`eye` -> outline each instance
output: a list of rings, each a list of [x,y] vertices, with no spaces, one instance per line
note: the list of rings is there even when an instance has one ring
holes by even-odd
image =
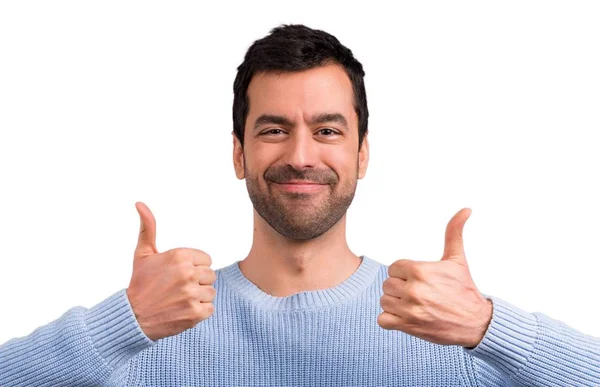
[[[275,135],[281,133],[279,132],[283,132],[282,130],[277,128],[273,128],[265,131],[260,134],[261,135],[266,135],[271,134]]]
[[[339,132],[334,130],[330,128],[324,128],[319,130],[319,132],[323,133],[326,136],[331,136],[332,134],[335,135],[340,134]]]

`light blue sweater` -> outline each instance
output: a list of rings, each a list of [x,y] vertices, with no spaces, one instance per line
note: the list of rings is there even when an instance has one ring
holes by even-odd
[[[304,292],[281,298],[268,295],[253,284],[239,270],[238,262],[217,270],[215,312],[209,319],[178,335],[153,342],[144,335],[136,321],[124,289],[90,309],[74,307],[57,320],[36,330],[27,337],[13,339],[0,346],[0,386],[345,386],[600,386],[600,339],[585,335],[541,313],[528,313],[498,298],[488,296],[494,305],[493,318],[482,342],[474,349],[433,344],[402,332],[382,329],[376,322],[381,311],[382,283],[388,275],[386,266],[364,256],[362,262],[352,276],[337,286],[324,290]]]

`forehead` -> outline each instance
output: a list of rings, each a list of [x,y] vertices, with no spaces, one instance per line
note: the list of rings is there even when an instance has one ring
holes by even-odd
[[[300,118],[307,118],[318,114],[336,112],[344,115],[350,127],[357,127],[357,117],[354,108],[354,96],[351,82],[345,71],[339,65],[333,64],[302,71],[281,73],[271,72],[256,74],[252,79],[248,88],[249,108],[247,126],[252,125],[255,119],[262,114],[272,114],[283,115],[293,120]]]

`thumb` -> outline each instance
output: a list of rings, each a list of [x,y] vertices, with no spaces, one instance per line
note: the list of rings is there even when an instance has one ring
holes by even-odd
[[[473,211],[469,208],[464,208],[455,214],[449,222],[446,228],[444,252],[443,255],[442,260],[455,259],[459,259],[466,262],[466,258],[464,250],[463,237],[463,231],[465,223]]]
[[[150,209],[142,202],[136,202],[135,205],[140,217],[140,227],[138,241],[134,254],[134,259],[142,258],[151,255],[158,253],[158,249],[156,247],[156,221]]]

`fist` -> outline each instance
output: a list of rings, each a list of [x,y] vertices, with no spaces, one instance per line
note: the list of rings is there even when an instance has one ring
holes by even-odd
[[[140,228],[138,241],[134,255],[132,278],[126,292],[136,318],[143,332],[153,341],[170,336],[176,335],[210,317],[214,311],[213,301],[216,291],[212,285],[216,280],[216,274],[210,267],[212,261],[209,255],[200,250],[188,248],[177,248],[160,253],[156,247],[156,222],[152,213],[145,204],[138,202],[136,208],[140,217]]]
[[[383,311],[378,318],[378,323],[382,328],[398,330],[437,344],[448,345],[458,345],[470,348],[476,347],[482,339],[492,318],[492,302],[484,297],[478,290],[471,276],[464,252],[462,236],[463,227],[471,212],[470,209],[462,209],[447,224],[444,254],[441,260],[436,262],[422,262],[403,259],[394,262],[388,269],[389,277],[383,283],[383,295],[380,302]]]

